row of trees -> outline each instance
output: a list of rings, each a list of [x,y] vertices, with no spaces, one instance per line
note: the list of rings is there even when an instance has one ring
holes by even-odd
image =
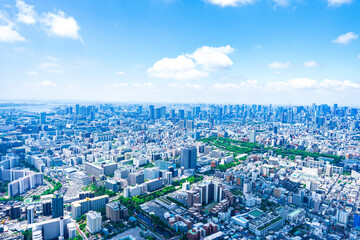
[[[140,209],[140,205],[144,203],[152,200],[170,193],[175,191],[177,189],[173,186],[167,186],[161,190],[157,191],[147,195],[136,196],[127,198],[123,197],[125,196],[120,196],[118,200],[119,200],[122,205],[126,206],[129,210],[129,211],[133,211],[135,208],[138,212]]]

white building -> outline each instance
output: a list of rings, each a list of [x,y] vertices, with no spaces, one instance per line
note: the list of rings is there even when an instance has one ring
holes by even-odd
[[[90,211],[86,214],[87,218],[87,229],[93,234],[101,231],[101,222],[102,218],[100,212]]]

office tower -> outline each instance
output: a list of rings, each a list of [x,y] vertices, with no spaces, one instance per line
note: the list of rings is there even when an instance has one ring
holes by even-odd
[[[138,114],[142,114],[143,108],[141,105],[137,107],[137,112]]]
[[[154,107],[155,106],[151,105],[149,107],[149,117],[150,119],[154,119],[154,115],[155,115],[154,111]]]
[[[122,205],[118,202],[115,201],[107,204],[106,205],[106,217],[112,221],[115,222],[117,222],[123,219],[127,219],[128,217],[128,209],[124,206]]]
[[[79,104],[76,104],[75,109],[75,114],[78,115],[80,114],[80,109]]]
[[[87,219],[87,229],[93,234],[101,231],[101,214],[98,212],[92,211],[88,211],[90,212],[86,213]]]
[[[44,112],[43,111],[40,115],[40,120],[41,124],[46,124],[46,113]]]
[[[184,127],[185,129],[185,121],[184,120],[180,120],[179,123],[179,127],[183,129]]]
[[[197,164],[197,148],[194,146],[190,147],[181,149],[180,162],[181,160],[181,167],[184,167],[184,169],[195,169]]]
[[[63,198],[57,191],[52,199],[52,217],[55,218],[61,217],[64,216],[63,207]]]
[[[254,130],[253,129],[250,133],[250,141],[251,143],[255,143],[256,141],[256,131]]]
[[[166,118],[166,107],[164,106],[160,108],[160,117],[162,118]]]
[[[278,127],[276,126],[274,126],[273,129],[274,134],[277,134],[278,132]]]
[[[192,120],[188,120],[187,122],[186,120],[186,128],[190,130],[192,130],[194,127],[194,122]]]
[[[176,117],[176,114],[174,109],[173,108],[170,112],[170,118],[173,119]]]
[[[185,111],[181,109],[179,110],[178,111],[179,117],[180,119],[184,119],[185,117]]]
[[[10,209],[10,219],[12,220],[20,218],[21,208],[20,206],[11,206]]]
[[[155,111],[155,119],[160,119],[161,117],[161,108],[156,108]]]
[[[47,201],[42,203],[43,215],[46,216],[50,216],[52,214],[51,207],[51,201]]]
[[[130,173],[128,176],[128,184],[129,186],[133,186],[137,184],[141,184],[144,183],[144,173],[142,172],[133,172],[135,173]]]
[[[35,214],[35,210],[34,206],[28,206],[26,210],[26,214],[27,222],[28,224],[32,224],[34,221]]]
[[[171,185],[172,183],[172,172],[168,171],[166,173],[165,171],[165,176],[163,177],[165,181],[166,185]]]

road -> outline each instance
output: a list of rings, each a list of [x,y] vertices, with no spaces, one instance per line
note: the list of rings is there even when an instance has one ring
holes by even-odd
[[[44,180],[45,184],[49,186],[51,190],[52,189],[55,187],[53,185],[46,180],[45,181],[45,177]]]
[[[75,225],[77,230],[80,234],[81,236],[84,240],[88,240],[88,239],[85,234],[81,231],[77,222],[75,222]]]

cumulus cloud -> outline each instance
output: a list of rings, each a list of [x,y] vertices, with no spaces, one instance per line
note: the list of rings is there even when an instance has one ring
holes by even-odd
[[[284,7],[290,6],[289,5],[290,0],[272,0],[275,2],[275,6],[279,6]]]
[[[25,38],[22,36],[14,29],[13,28],[11,24],[7,25],[0,25],[0,42],[12,42],[21,41],[25,41]]]
[[[347,44],[356,39],[358,39],[358,35],[353,32],[349,32],[347,33],[339,36],[331,42],[341,44]]]
[[[189,55],[192,58],[199,64],[203,66],[205,70],[210,71],[215,71],[228,68],[229,67],[233,65],[233,63],[229,57],[226,55],[231,53],[235,50],[234,49],[228,45],[224,47],[217,47],[219,48],[214,47],[204,46],[196,50],[193,54]]]
[[[22,22],[26,24],[34,24],[36,21],[36,13],[33,6],[27,4],[23,1],[19,0],[17,1],[16,2],[16,7],[18,8],[17,21]]]
[[[48,87],[56,87],[56,84],[53,82],[46,80],[45,81],[39,82],[36,83],[37,86]]]
[[[255,0],[205,0],[208,2],[212,4],[217,5],[223,7],[233,6],[231,7],[239,6],[243,6],[249,4],[251,4],[255,2]]]
[[[269,68],[274,69],[285,69],[289,68],[292,64],[289,62],[271,62],[273,63],[269,63],[268,66]]]
[[[9,18],[5,12],[0,11],[0,42],[8,42],[25,41],[25,38],[19,34],[15,28],[15,25]]]
[[[304,63],[303,66],[306,67],[317,67],[318,65],[318,63],[314,61],[308,61]]]
[[[181,79],[197,79],[207,77],[209,76],[209,72],[213,71],[217,71],[226,69],[233,65],[233,63],[227,55],[233,52],[234,50],[231,46],[218,47],[214,47],[204,46],[197,49],[194,53],[190,54],[186,54],[180,55],[175,58],[164,58],[156,62],[147,72],[150,77],[164,78]]]
[[[55,13],[50,13],[45,14],[45,16],[42,20],[42,21],[46,28],[49,34],[55,35],[57,36],[70,38],[83,41],[82,40],[82,39],[78,32],[79,32],[80,28],[78,24],[75,19],[71,16],[67,16],[64,12],[59,10]]]
[[[348,4],[352,3],[352,0],[328,0],[328,4],[329,6],[333,6],[337,7],[335,6],[340,6],[344,4]]]

